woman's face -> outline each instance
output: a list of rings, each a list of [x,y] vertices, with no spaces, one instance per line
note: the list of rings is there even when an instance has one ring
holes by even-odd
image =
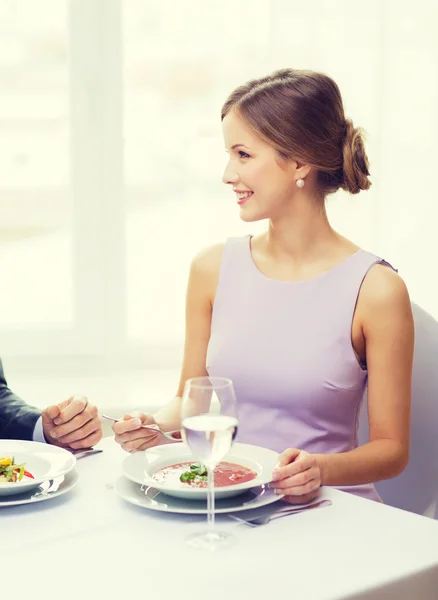
[[[250,222],[278,217],[285,213],[290,206],[291,199],[296,189],[294,173],[298,164],[292,160],[284,160],[280,166],[277,152],[257,135],[242,118],[231,110],[223,120],[222,125],[226,150],[229,154],[229,159],[222,178],[223,182],[231,186],[236,195],[236,200],[240,208],[240,216],[243,221]]]

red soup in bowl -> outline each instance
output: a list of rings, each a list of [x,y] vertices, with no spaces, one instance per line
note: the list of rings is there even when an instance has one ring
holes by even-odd
[[[165,483],[183,485],[199,488],[207,488],[207,471],[204,465],[200,463],[183,462],[174,464],[161,468],[154,473],[153,478],[160,483]],[[225,462],[220,462],[214,470],[215,487],[222,487],[235,485],[249,482],[257,477],[257,473],[249,468],[235,463]]]

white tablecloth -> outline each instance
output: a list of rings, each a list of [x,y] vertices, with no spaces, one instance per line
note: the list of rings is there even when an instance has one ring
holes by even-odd
[[[238,540],[236,546],[217,553],[204,553],[185,546],[184,537],[204,524],[205,517],[164,514],[130,505],[116,495],[112,485],[120,474],[120,465],[126,454],[109,438],[100,443],[105,452],[77,461],[81,479],[74,490],[58,498],[31,505],[0,509],[0,553],[1,565],[0,598],[6,600],[49,597],[90,599],[135,598],[196,600],[279,598],[302,600],[368,599],[433,600],[438,599],[438,522],[327,488],[321,494],[333,500],[333,506],[286,517],[257,529],[241,525],[222,515],[218,519],[222,528],[232,529]]]

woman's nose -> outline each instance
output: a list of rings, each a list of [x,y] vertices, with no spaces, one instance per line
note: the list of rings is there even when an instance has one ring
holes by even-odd
[[[224,171],[222,178],[223,183],[228,184],[233,184],[237,182],[238,178],[237,174],[235,173],[229,164],[228,164]]]

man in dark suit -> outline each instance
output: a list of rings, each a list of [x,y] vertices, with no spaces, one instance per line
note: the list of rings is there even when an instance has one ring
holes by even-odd
[[[64,447],[76,449],[91,447],[102,439],[102,428],[98,413],[97,408],[89,403],[86,397],[80,396],[74,396],[56,405],[49,406],[42,411],[29,405],[17,396],[8,388],[3,369],[2,363],[0,358],[0,439],[15,439],[45,442]]]

